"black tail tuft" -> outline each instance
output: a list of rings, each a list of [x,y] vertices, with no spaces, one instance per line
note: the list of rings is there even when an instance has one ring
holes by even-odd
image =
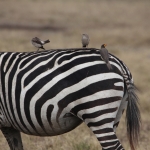
[[[135,92],[136,89],[133,83],[129,83],[131,84],[127,86],[128,94],[128,104],[126,114],[127,131],[129,141],[131,149],[131,150],[135,150],[135,149],[138,144],[140,130],[141,120],[140,112],[138,106],[138,98]]]

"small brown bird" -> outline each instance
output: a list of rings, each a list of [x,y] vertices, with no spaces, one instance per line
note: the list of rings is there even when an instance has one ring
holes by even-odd
[[[107,66],[109,70],[112,70],[112,67],[110,63],[109,62],[109,56],[108,51],[105,47],[108,45],[104,44],[102,46],[101,44],[100,55],[101,53],[101,58],[105,61]]]
[[[42,46],[45,44],[51,42],[48,40],[43,41],[38,38],[39,37],[34,37],[31,41],[34,46],[38,48],[37,50],[38,52],[40,48],[45,50],[46,49]]]
[[[88,35],[86,34],[82,34],[82,46],[84,47],[88,46],[90,39]]]

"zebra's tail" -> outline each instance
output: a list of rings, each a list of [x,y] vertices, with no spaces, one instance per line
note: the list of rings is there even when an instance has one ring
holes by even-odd
[[[127,80],[130,82],[126,83],[127,84],[128,98],[128,103],[126,113],[127,132],[128,137],[131,149],[131,150],[135,150],[136,146],[138,145],[140,129],[141,121],[140,111],[138,107],[138,96],[136,94],[136,88],[132,81]]]

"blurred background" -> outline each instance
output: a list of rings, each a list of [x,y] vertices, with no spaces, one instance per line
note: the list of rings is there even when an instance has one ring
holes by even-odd
[[[121,59],[129,67],[134,79],[135,83],[139,89],[140,107],[142,118],[142,124],[140,142],[139,146],[137,150],[150,150],[150,72],[150,1],[146,0],[125,0],[127,1],[119,0],[52,0],[24,0],[20,1],[16,0],[0,0],[0,51],[25,52],[36,51],[36,48],[32,46],[31,39],[36,36],[43,40],[50,39],[51,43],[45,45],[45,49],[70,48],[77,48],[81,47],[81,37],[82,33],[87,33],[90,37],[90,42],[89,47],[100,48],[101,44],[106,43],[108,51]],[[79,126],[79,127],[72,131],[63,135],[52,137],[38,137],[22,134],[22,137],[25,150],[82,150],[97,150],[101,149],[98,142],[92,132],[83,124]],[[125,120],[125,114],[122,118],[119,126],[117,132],[118,137],[126,150],[130,150],[127,138]],[[5,139],[0,132],[0,149],[9,150],[9,148]]]

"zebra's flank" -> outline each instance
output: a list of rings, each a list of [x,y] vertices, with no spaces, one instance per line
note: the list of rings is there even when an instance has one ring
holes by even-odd
[[[138,144],[140,129],[141,119],[140,112],[138,106],[138,97],[135,92],[136,92],[136,89],[133,83],[131,83],[128,89],[128,102],[126,114],[127,131],[127,133],[131,149],[134,150],[135,150],[135,149]]]

